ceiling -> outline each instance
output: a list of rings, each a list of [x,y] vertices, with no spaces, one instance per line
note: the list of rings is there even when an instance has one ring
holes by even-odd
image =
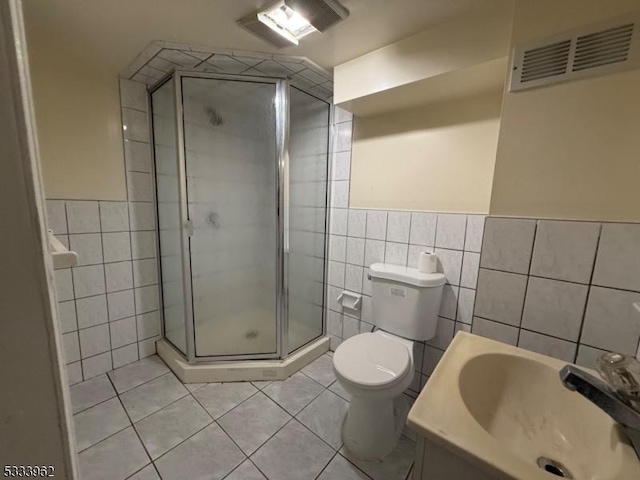
[[[305,56],[322,66],[329,68],[403,38],[461,15],[476,15],[479,19],[497,8],[508,6],[512,0],[382,0],[340,0],[351,12],[350,17],[323,34],[315,33],[303,38],[299,46],[277,50],[236,25],[235,20],[268,3],[272,0],[27,0],[24,4],[29,47],[47,51],[64,49],[65,54],[85,63],[99,63],[103,66],[120,71],[153,40],[159,40],[206,45],[212,47],[242,49],[266,52],[278,52],[289,55]]]

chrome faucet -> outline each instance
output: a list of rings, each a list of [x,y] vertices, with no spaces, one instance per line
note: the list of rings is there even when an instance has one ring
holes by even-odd
[[[600,408],[623,427],[640,461],[640,363],[630,357],[615,353],[607,353],[600,357],[598,363],[598,369],[605,381],[601,380],[573,365],[567,365],[560,370],[560,379],[565,387],[580,394]]]

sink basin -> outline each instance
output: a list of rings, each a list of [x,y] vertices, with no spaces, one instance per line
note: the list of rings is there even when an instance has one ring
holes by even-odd
[[[564,362],[460,331],[448,349],[409,413],[408,424],[429,442],[433,442],[483,472],[478,478],[493,478],[547,480],[564,477],[579,480],[623,480],[640,479],[640,463],[623,430],[604,412],[577,393],[569,391],[560,382],[558,373]]]

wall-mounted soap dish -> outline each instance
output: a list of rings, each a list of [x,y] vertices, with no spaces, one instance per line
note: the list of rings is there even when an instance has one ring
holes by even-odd
[[[54,269],[68,268],[77,265],[78,259],[77,253],[69,250],[55,237],[52,230],[48,230],[49,245],[53,261]]]

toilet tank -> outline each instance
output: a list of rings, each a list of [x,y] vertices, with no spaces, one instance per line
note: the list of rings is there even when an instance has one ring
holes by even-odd
[[[405,338],[420,341],[432,339],[435,335],[445,276],[441,273],[423,273],[414,268],[404,267],[390,264],[376,263],[369,267],[369,277],[372,282],[372,310],[374,323],[382,330]]]

